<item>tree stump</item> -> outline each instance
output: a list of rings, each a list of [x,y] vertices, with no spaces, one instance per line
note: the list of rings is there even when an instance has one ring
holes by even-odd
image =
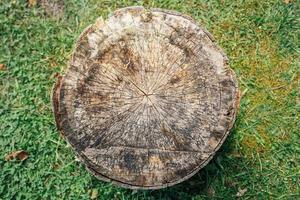
[[[221,49],[214,43],[214,39],[208,32],[189,17],[176,12],[158,9],[147,10],[142,7],[128,7],[116,11],[108,20],[97,19],[96,23],[86,28],[77,41],[72,57],[65,75],[57,81],[53,93],[53,105],[57,125],[61,133],[72,146],[78,157],[97,178],[130,188],[149,189],[157,189],[173,185],[189,178],[206,165],[223,143],[233,125],[239,100],[239,92],[235,75],[228,65],[228,59]]]

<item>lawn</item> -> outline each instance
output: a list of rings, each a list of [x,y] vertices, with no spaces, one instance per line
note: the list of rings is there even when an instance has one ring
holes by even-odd
[[[271,1],[245,0],[191,1],[169,0],[149,1],[65,0],[63,7],[59,5],[55,13],[38,5],[29,6],[26,0],[0,0],[0,199],[127,199],[236,199],[238,191],[242,199],[300,199],[300,61],[299,57],[300,40],[299,1],[287,0]],[[190,15],[211,32],[230,59],[230,65],[236,72],[242,94],[241,105],[233,131],[223,146],[210,163],[192,178],[178,185],[166,189],[151,191],[135,191],[124,189],[96,179],[86,171],[82,164],[75,160],[75,156],[70,147],[59,134],[56,128],[50,102],[51,90],[57,75],[65,70],[76,39],[86,26],[94,22],[97,17],[102,16],[106,18],[115,9],[131,5],[142,5],[147,8],[158,7],[177,11]],[[25,160],[5,160],[5,155],[18,150],[28,151],[29,157]]]

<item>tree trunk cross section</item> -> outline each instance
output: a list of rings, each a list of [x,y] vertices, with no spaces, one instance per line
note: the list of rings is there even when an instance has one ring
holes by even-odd
[[[78,40],[67,70],[64,76],[58,79],[53,91],[53,104],[56,122],[59,129],[73,148],[79,158],[92,173],[99,179],[112,182],[124,187],[146,189],[157,189],[176,184],[190,177],[206,165],[224,141],[233,125],[239,100],[239,92],[235,75],[228,65],[228,59],[221,49],[214,43],[213,38],[208,32],[189,17],[175,12],[158,9],[147,10],[142,7],[128,7],[116,11],[106,22],[100,18],[92,25],[86,28]]]

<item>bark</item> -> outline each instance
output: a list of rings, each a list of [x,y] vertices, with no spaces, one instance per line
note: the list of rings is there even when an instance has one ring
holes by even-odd
[[[189,178],[206,165],[223,143],[233,125],[239,100],[237,81],[234,73],[228,65],[228,59],[221,49],[214,43],[212,36],[192,19],[179,13],[158,9],[147,10],[142,7],[128,7],[116,11],[106,22],[100,18],[82,33],[77,43],[67,70],[64,76],[58,80],[53,92],[53,107],[58,128],[77,153],[78,157],[93,174],[101,180],[110,181],[124,187],[146,189],[156,189],[173,185]]]

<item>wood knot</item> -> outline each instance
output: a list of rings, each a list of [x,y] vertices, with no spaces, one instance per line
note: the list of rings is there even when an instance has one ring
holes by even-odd
[[[147,22],[151,21],[152,17],[152,13],[149,11],[145,11],[141,13],[141,19],[143,22]]]

